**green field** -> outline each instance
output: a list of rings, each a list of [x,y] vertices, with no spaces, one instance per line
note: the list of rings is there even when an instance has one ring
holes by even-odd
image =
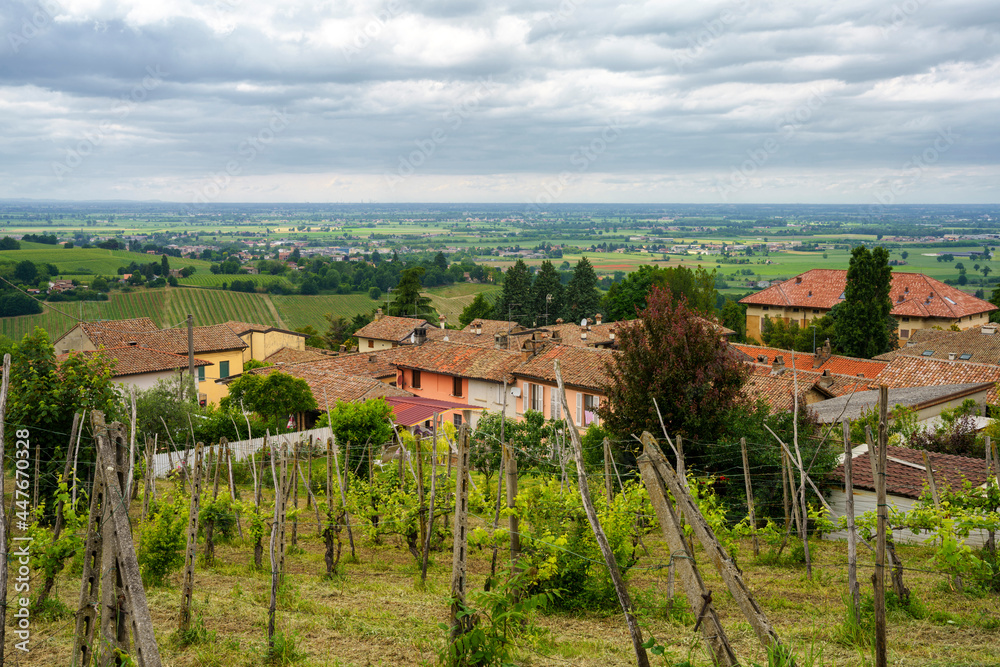
[[[66,249],[61,246],[48,246],[40,244],[30,243],[23,245],[32,247],[19,250],[0,251],[0,259],[18,262],[26,260],[42,264],[49,263],[55,265],[62,274],[83,274],[112,276],[117,274],[119,268],[125,267],[134,261],[140,263],[160,262],[160,256],[119,250],[108,250],[96,248],[74,248]],[[210,265],[208,261],[169,257],[170,268],[180,268],[193,265],[198,271],[207,273]]]
[[[453,285],[433,288],[422,293],[425,296],[429,297],[432,305],[438,313],[446,316],[448,325],[458,326],[461,313],[474,299],[476,294],[483,293],[488,302],[494,303],[501,292],[500,287],[491,284],[457,283]]]
[[[345,295],[321,295],[313,296],[291,295],[271,295],[270,298],[280,314],[286,328],[293,329],[309,325],[322,332],[329,327],[324,315],[329,312],[335,317],[343,317],[349,320],[358,314],[368,314],[387,300],[387,294],[377,301],[371,300],[367,294],[349,294]]]

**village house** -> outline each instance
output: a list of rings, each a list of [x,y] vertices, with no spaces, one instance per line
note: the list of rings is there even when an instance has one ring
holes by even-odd
[[[375,351],[415,342],[417,338],[425,339],[427,330],[435,327],[424,319],[382,315],[382,310],[378,308],[374,321],[356,331],[354,335],[358,338],[360,351]]]
[[[947,329],[954,325],[964,329],[986,324],[992,311],[997,310],[996,306],[922,274],[893,272],[890,293],[893,306],[891,313],[898,323],[897,333],[901,343],[905,343],[914,331],[938,327]],[[804,329],[814,320],[822,317],[845,298],[847,270],[813,269],[784,282],[773,284],[760,292],[745,297],[739,302],[747,305],[746,320],[748,337],[762,342],[761,329],[765,317],[789,323],[795,321]]]
[[[77,353],[87,357],[99,355],[112,363],[112,381],[120,385],[138,390],[152,389],[160,380],[169,380],[185,372],[189,367],[188,355],[180,355],[140,346],[123,345],[99,350],[82,351]],[[203,359],[195,358],[194,363],[197,370],[213,364]],[[66,360],[73,352],[56,356],[59,362]]]
[[[243,364],[252,359],[262,361],[270,355],[284,348],[296,351],[305,351],[305,342],[309,335],[280,328],[251,323],[236,321],[228,321],[223,323],[246,343],[243,355]]]

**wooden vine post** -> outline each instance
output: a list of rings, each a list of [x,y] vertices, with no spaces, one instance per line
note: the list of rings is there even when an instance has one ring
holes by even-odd
[[[566,416],[567,427],[570,432],[578,475],[578,485],[582,502],[590,524],[609,571],[619,602],[625,615],[637,661],[638,667],[649,667],[649,659],[643,644],[642,633],[634,613],[632,602],[619,569],[614,553],[611,549],[601,525],[592,501],[588,485],[580,438],[573,421],[563,383],[559,361],[554,361],[554,369],[563,409]]]
[[[613,483],[611,473],[611,458],[612,456],[609,438],[605,437],[602,442],[604,462],[605,489],[609,509],[613,503]]]
[[[467,540],[469,464],[469,437],[467,424],[462,424],[458,432],[456,478],[456,499],[453,529],[453,556],[451,586],[450,636],[453,643],[472,628],[472,618],[462,614],[465,604]]]
[[[124,465],[127,454],[122,425],[117,423],[105,428],[103,412],[94,411],[93,416],[97,459],[91,501],[91,510],[85,545],[80,607],[77,613],[72,664],[87,665],[93,660],[93,637],[99,608],[104,605],[99,602],[102,584],[114,592],[114,602],[105,625],[104,639],[105,657],[109,661],[117,659],[118,651],[131,656],[139,667],[159,667],[161,663],[148,604],[142,583],[129,521],[124,479],[127,469]],[[112,556],[113,568],[101,568],[107,552]],[[135,647],[134,654],[129,647],[129,629]]]
[[[191,613],[191,602],[193,593],[200,507],[200,500],[202,481],[202,461],[204,446],[201,441],[195,444],[194,461],[191,471],[192,475],[191,484],[191,496],[189,506],[189,513],[182,592],[181,607],[179,617],[179,630],[183,632],[190,629]]]
[[[337,453],[337,449],[336,440],[334,436],[332,446],[334,461],[334,466],[337,472],[341,501],[341,506],[343,509],[343,514],[351,549],[351,557],[353,561],[357,561],[350,516],[347,506],[345,491],[345,484],[347,480],[346,465],[346,458],[345,461],[345,471],[342,480]]]
[[[876,568],[873,576],[874,590],[875,636],[875,657],[876,667],[886,667],[887,661],[885,591],[886,535],[888,524],[886,493],[887,436],[887,420],[888,386],[879,385],[879,411],[878,436],[874,477],[877,500],[877,525]]]
[[[425,584],[429,557],[430,545],[432,540],[433,532],[436,490],[437,464],[437,415],[435,415],[434,420],[431,466],[431,486],[429,500],[430,505],[427,530],[426,539],[422,546],[423,550],[422,559],[421,578],[421,582]]]
[[[503,448],[506,453],[506,500],[507,508],[511,510],[515,509],[518,490],[518,469],[517,458],[511,447],[508,445]],[[512,566],[516,566],[519,559],[521,549],[520,544],[519,519],[515,511],[511,511],[509,519],[510,560]]]
[[[849,421],[845,419],[842,423],[845,454],[844,464],[846,505],[845,510],[847,524],[848,542],[848,582],[855,618],[859,623],[861,618],[860,597],[860,590],[857,575],[857,537],[855,523],[852,451],[849,430],[850,430]]]

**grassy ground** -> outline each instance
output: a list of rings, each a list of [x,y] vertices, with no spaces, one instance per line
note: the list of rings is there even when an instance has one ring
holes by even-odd
[[[279,595],[278,630],[292,638],[302,666],[434,664],[445,637],[438,624],[447,621],[451,549],[433,554],[426,587],[419,585],[419,571],[411,554],[392,537],[376,546],[356,534],[358,562],[343,564],[341,576],[325,581],[322,543],[316,536],[315,516],[306,511],[299,516],[299,552],[288,556],[286,581]],[[180,598],[179,575],[174,575],[167,586],[147,590],[164,666],[248,666],[262,663],[270,584],[269,573],[252,569],[252,546],[238,541],[217,546],[217,565],[196,571],[194,605],[197,626],[204,629],[199,642],[182,647],[174,637]],[[814,578],[808,579],[801,563],[777,563],[765,556],[754,560],[748,542],[739,545],[739,560],[747,582],[784,644],[796,650],[800,665],[865,665],[868,653],[840,641],[838,631],[844,607],[841,597],[846,590],[846,546],[840,542],[814,541]],[[997,597],[962,595],[950,590],[943,575],[907,570],[905,580],[924,611],[919,619],[901,611],[889,611],[889,663],[901,666],[1000,665],[1000,647],[997,642],[1000,613]],[[537,618],[537,640],[521,647],[516,664],[594,666],[635,664],[625,625],[619,613],[548,613]],[[668,614],[665,601],[667,552],[657,532],[644,538],[650,552],[630,574],[629,584],[645,634],[665,647],[664,660],[652,664],[673,665],[686,659],[699,666],[710,664],[694,635],[691,614]],[[25,654],[7,649],[13,665],[69,665],[74,622],[69,614],[54,618],[33,618],[31,651]],[[766,662],[766,656],[713,569],[698,551],[697,562],[734,649],[742,661]],[[489,552],[471,550],[468,579],[470,591],[481,590],[489,568]],[[75,608],[79,593],[78,572],[62,574],[55,593],[68,610]],[[898,546],[903,564],[924,569],[931,555],[926,547]],[[862,590],[870,590],[871,557],[861,553]],[[803,658],[810,652],[821,655],[814,663]],[[161,481],[161,495],[173,488]],[[351,553],[344,537],[344,558]]]
[[[477,294],[482,293],[491,304],[495,301],[500,292],[500,287],[489,284],[458,283],[450,286],[433,288],[422,294],[429,297],[432,305],[439,314],[445,315],[449,324],[458,326],[461,313],[474,299]]]

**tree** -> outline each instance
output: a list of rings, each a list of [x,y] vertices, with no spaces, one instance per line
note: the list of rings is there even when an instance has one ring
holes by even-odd
[[[746,341],[746,305],[740,303],[734,300],[726,298],[721,311],[721,319],[724,326],[733,330],[736,332],[735,338],[736,342]]]
[[[0,241],[0,250],[20,250],[20,242],[8,236],[4,236]]]
[[[29,260],[24,260],[16,264],[14,273],[14,277],[19,281],[26,284],[35,284],[38,278],[38,270],[35,264]]]
[[[433,262],[434,266],[440,270],[440,271],[445,272],[448,270],[448,263],[444,253],[439,251],[435,256]]]
[[[304,325],[293,330],[297,332],[305,334],[309,337],[304,341],[307,346],[319,348],[325,348],[325,341],[321,336],[318,330],[314,327],[310,325]]]
[[[372,286],[368,291],[368,295],[371,300],[376,301],[380,299],[382,295],[382,292],[380,288],[376,286]]]
[[[533,281],[530,298],[531,306],[535,321],[546,326],[554,322],[564,309],[564,290],[559,275],[551,261],[544,260]]]
[[[160,275],[165,277],[170,275],[170,267],[168,258],[165,254],[161,256],[161,260]]]
[[[688,307],[685,298],[675,299],[668,290],[654,286],[649,295],[647,307],[640,313],[640,320],[618,331],[619,348],[605,366],[606,381],[602,389],[607,399],[596,409],[607,429],[623,440],[647,430],[654,434],[661,431],[654,398],[659,405],[667,432],[703,441],[711,441],[723,430],[725,413],[740,401],[741,389],[748,376],[748,368],[729,353],[727,344]]]
[[[597,287],[597,277],[591,264],[587,258],[583,257],[579,261],[574,269],[573,275],[566,289],[564,311],[570,321],[578,322],[587,317],[593,317],[600,308],[601,300],[601,295]]]
[[[984,265],[980,270],[984,277],[984,280],[988,275],[988,274],[992,272],[992,270],[988,265]]]
[[[228,400],[224,407],[241,405],[268,420],[277,420],[279,424],[289,416],[318,408],[307,381],[278,371],[274,371],[264,376],[252,373],[245,373],[229,384]]]
[[[21,428],[29,431],[32,459],[36,445],[40,447],[41,457],[38,462],[39,496],[45,507],[46,519],[50,518],[55,505],[53,499],[58,487],[57,482],[69,454],[67,450],[67,435],[71,429],[74,413],[84,409],[104,411],[108,423],[115,418],[116,394],[112,380],[112,364],[102,355],[82,355],[73,353],[61,363],[57,363],[54,349],[46,331],[36,326],[33,334],[27,335],[13,348],[7,418],[8,438]],[[88,470],[95,461],[93,445],[89,438],[84,438],[79,457],[80,470]]]
[[[0,297],[0,317],[6,317],[42,313],[42,308],[39,302],[35,299],[27,295],[20,292],[11,292]]]
[[[903,260],[906,260],[907,259],[909,255],[908,251],[905,251],[905,250],[901,252],[901,256]]]
[[[888,264],[888,251],[880,246],[870,252],[866,246],[857,246],[852,250],[844,296],[836,321],[837,345],[846,355],[864,358],[870,358],[893,349],[897,344],[896,323],[891,315],[892,303],[889,295],[891,284],[891,268]]]
[[[474,321],[480,319],[487,319],[491,317],[493,311],[493,307],[486,299],[482,292],[478,293],[470,304],[464,308],[460,316],[459,321],[462,327],[467,326]]]
[[[313,274],[309,274],[303,282],[299,289],[300,295],[316,295],[320,292],[315,278]]]
[[[422,288],[421,278],[425,272],[424,267],[415,267],[403,270],[400,274],[400,280],[395,293],[395,298],[389,305],[389,315],[397,316],[423,318],[433,321],[436,317],[436,313],[430,305],[430,299],[419,294]]]
[[[712,316],[718,296],[715,286],[715,269],[710,273],[700,266],[693,271],[685,266],[662,268],[644,264],[637,271],[630,273],[623,281],[613,284],[604,300],[605,306],[609,320],[625,320],[635,318],[637,312],[645,308],[647,296],[653,285],[669,289],[675,298],[683,295],[686,299],[689,307],[706,316]]]
[[[504,275],[502,291],[500,297],[494,305],[493,314],[494,319],[516,321],[525,326],[530,326],[532,321],[531,306],[531,279],[526,265],[523,260],[518,259],[513,266],[508,269]]]
[[[392,408],[383,398],[354,403],[338,402],[317,421],[317,427],[330,426],[339,446],[343,447],[349,443],[352,451],[351,461],[345,463],[349,471],[356,471],[360,477],[368,477],[368,457],[367,452],[369,448],[377,449],[392,438],[394,433],[392,422],[393,413]]]

